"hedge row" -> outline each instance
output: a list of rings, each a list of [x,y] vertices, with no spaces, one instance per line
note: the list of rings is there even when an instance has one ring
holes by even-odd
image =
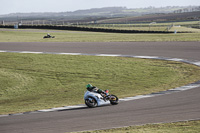
[[[100,32],[116,33],[162,33],[164,34],[173,33],[175,32],[165,31],[148,31],[132,30],[124,30],[112,29],[96,28],[83,27],[69,26],[60,26],[44,25],[22,25],[18,27],[21,29],[49,29],[64,30],[80,31],[85,31]],[[14,26],[10,25],[0,25],[0,28],[14,28]]]

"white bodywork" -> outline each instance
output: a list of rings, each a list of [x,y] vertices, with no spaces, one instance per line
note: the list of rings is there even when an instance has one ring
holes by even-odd
[[[87,91],[86,91],[84,95],[84,100],[88,99],[88,97],[92,97],[96,99],[97,103],[97,106],[100,106],[110,104],[110,101],[104,101],[102,96],[98,93]]]

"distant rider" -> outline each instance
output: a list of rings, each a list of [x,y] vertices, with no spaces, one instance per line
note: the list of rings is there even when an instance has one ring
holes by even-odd
[[[47,36],[49,38],[52,36],[48,33]]]

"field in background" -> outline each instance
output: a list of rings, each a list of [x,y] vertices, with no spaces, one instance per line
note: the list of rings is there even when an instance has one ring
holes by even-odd
[[[0,42],[125,42],[146,41],[200,41],[200,32],[198,33],[180,33],[175,34],[173,33],[167,34],[155,33],[157,34],[143,33],[114,33],[94,32],[73,31],[63,30],[52,30],[24,29],[4,29],[0,28]],[[51,35],[57,37],[53,39],[43,39],[43,37],[48,33],[52,34]],[[143,27],[147,29],[149,28],[147,27]],[[176,29],[171,29],[174,30]]]
[[[178,32],[193,32],[200,33],[200,21],[187,21],[185,22],[167,22],[157,23],[155,22],[145,23],[125,24],[96,24],[80,25],[80,27],[84,27],[101,28],[113,29],[126,30],[136,30],[153,31],[174,31],[176,30]]]

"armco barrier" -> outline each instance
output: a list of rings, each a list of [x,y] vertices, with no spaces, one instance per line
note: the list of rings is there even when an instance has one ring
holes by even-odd
[[[124,30],[112,29],[96,28],[83,27],[69,26],[63,26],[47,25],[19,25],[18,29],[47,29],[62,30],[66,30],[79,31],[83,31],[100,32],[117,33],[147,33],[162,34],[166,34],[173,33],[175,32],[169,31],[148,31],[132,30]],[[14,26],[12,25],[0,25],[0,28],[14,28]],[[180,33],[191,33],[189,32],[177,32]]]

